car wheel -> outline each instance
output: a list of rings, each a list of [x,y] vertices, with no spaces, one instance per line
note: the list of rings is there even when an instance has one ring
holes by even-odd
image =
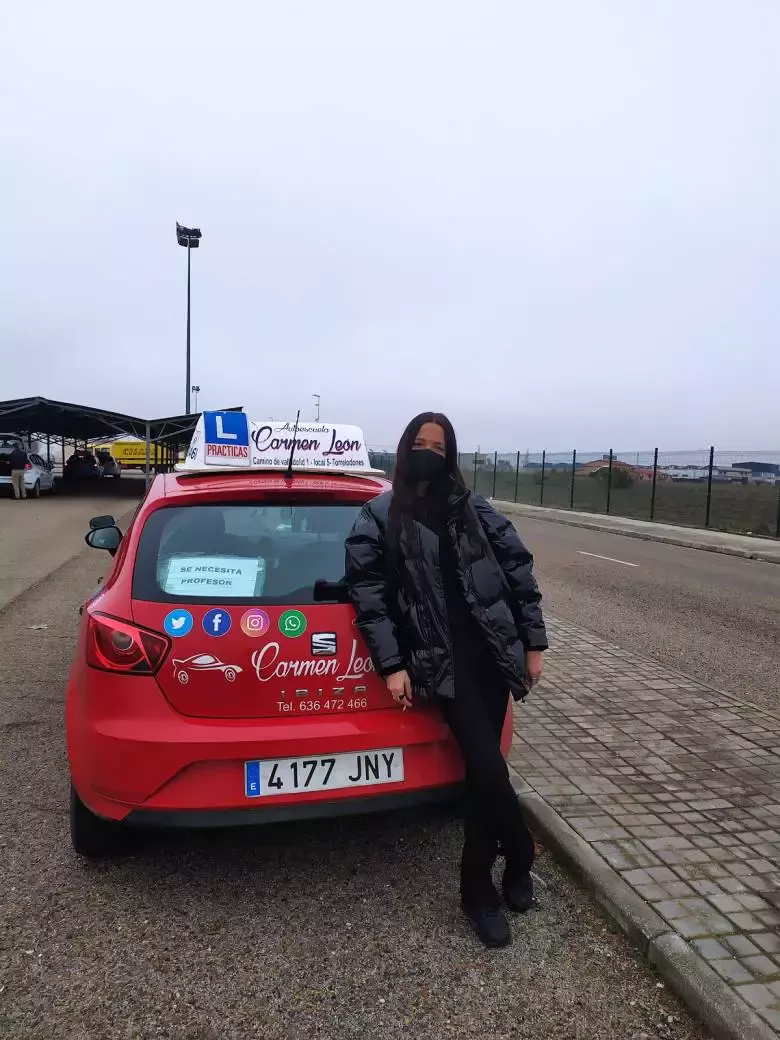
[[[100,859],[118,855],[126,849],[128,842],[127,830],[122,825],[101,818],[90,812],[81,800],[71,783],[70,792],[70,829],[72,846],[76,853],[89,859]]]
[[[237,674],[234,668],[229,667],[225,669],[224,675],[227,681],[232,682],[236,680]]]
[[[180,671],[177,677],[180,684],[186,685],[189,681],[189,676],[188,672],[184,671]]]

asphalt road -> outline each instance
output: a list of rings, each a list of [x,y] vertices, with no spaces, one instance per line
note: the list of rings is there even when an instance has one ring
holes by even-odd
[[[748,701],[775,710],[780,709],[780,569],[778,565],[646,541],[527,518],[516,519],[517,528],[533,552],[547,610],[586,627],[601,636]]]
[[[543,907],[514,924],[515,943],[508,951],[484,952],[460,917],[455,892],[460,825],[439,811],[262,830],[144,837],[132,857],[99,867],[78,862],[69,849],[66,816],[67,768],[63,743],[63,692],[80,602],[106,567],[100,554],[86,550],[0,612],[0,880],[0,1035],[9,1040],[174,1040],[279,1040],[307,1036],[325,1040],[490,1037],[518,1040],[704,1040],[707,1034],[664,987],[623,936],[615,933],[590,899],[545,852],[538,861]]]
[[[18,501],[6,496],[0,497],[0,608],[38,581],[72,558],[88,530],[88,521],[91,516],[110,513],[117,518],[127,516],[137,506],[142,489],[137,480],[106,481],[93,488],[85,489],[80,493],[61,493]]]

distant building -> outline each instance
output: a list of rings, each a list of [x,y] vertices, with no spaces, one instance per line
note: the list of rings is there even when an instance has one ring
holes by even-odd
[[[660,468],[659,472],[663,472],[669,479],[677,481],[707,481],[709,477],[709,465],[689,466],[668,465]],[[750,470],[735,466],[729,467],[713,467],[712,476],[713,480],[718,482],[745,483],[751,476]]]
[[[753,462],[734,463],[732,467],[733,469],[748,473],[750,482],[757,484],[776,484],[780,482],[780,464],[757,461]]]
[[[634,466],[619,459],[613,459],[612,464],[613,472],[619,470],[638,480],[653,480],[653,467]],[[608,457],[585,463],[577,466],[577,476],[583,475],[587,476],[600,471],[609,469],[609,461]],[[659,469],[657,477],[662,480],[665,474]]]

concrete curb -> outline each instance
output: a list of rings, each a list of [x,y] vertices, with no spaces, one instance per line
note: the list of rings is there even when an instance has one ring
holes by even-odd
[[[542,507],[523,507],[518,504],[496,500],[495,505],[508,515],[512,514],[553,523],[641,540],[673,545],[780,565],[780,551],[750,550],[734,546],[718,545],[697,540],[693,537],[663,535],[650,530],[617,528],[599,522],[572,518],[556,515]]]
[[[528,785],[510,765],[510,772],[521,804],[531,821],[532,828],[553,851],[570,866],[599,904],[636,945],[648,960],[719,1040],[778,1040],[775,1031],[765,1023],[647,903],[557,814],[551,806]]]
[[[710,1028],[717,1040],[777,1040],[777,1034],[706,964],[677,933],[668,933],[651,942],[648,958],[650,962],[679,994],[686,1003]]]

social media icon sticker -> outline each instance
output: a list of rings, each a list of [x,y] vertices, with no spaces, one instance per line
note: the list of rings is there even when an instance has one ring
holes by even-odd
[[[164,631],[170,636],[174,638],[186,636],[191,632],[194,623],[192,615],[189,611],[182,609],[171,610],[165,618],[163,623]]]
[[[306,631],[307,625],[307,621],[305,615],[301,612],[297,610],[287,610],[282,613],[279,619],[279,629],[282,634],[288,637],[293,638],[299,637]]]
[[[205,614],[202,621],[202,626],[205,633],[213,637],[219,637],[225,635],[230,629],[232,624],[232,620],[228,611],[223,608],[214,608]]]
[[[251,638],[256,638],[264,636],[270,627],[270,619],[268,614],[264,610],[257,608],[251,608],[245,612],[241,618],[240,625],[242,632],[247,636]]]

